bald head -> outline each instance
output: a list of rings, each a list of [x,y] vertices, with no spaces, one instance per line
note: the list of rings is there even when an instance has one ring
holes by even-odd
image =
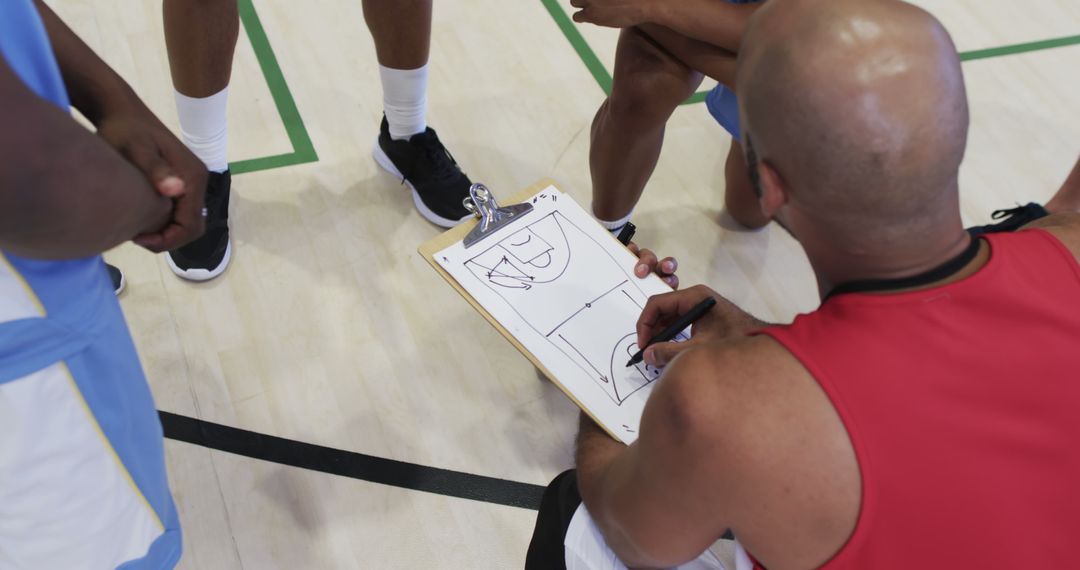
[[[942,25],[924,10],[897,0],[771,0],[755,15],[743,40],[736,79],[746,135],[758,159],[770,167],[787,191],[790,208],[833,235],[887,243],[911,237],[912,232],[929,231],[947,215],[958,219],[957,174],[966,143],[968,116],[965,90],[956,49]]]

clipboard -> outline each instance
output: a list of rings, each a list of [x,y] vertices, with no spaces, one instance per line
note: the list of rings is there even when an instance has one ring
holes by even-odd
[[[514,206],[524,205],[534,196],[549,187],[554,187],[562,193],[562,188],[551,178],[543,178],[510,197],[506,202],[512,205],[499,208],[496,200],[479,207],[466,201],[466,207],[474,212],[475,218],[462,223],[423,244],[418,248],[418,252],[454,289],[547,378],[578,406],[581,411],[587,415],[616,441],[620,441],[619,437],[614,434],[585,406],[549,370],[485,309],[436,261],[435,254],[456,243],[465,241],[471,234],[485,237],[497,234],[501,228],[512,226],[513,216],[499,220],[497,210],[512,210]],[[481,185],[474,184],[471,193],[477,192],[479,186],[490,195],[490,191]],[[530,205],[526,210],[514,215],[520,215],[532,209]],[[495,204],[496,208],[489,208],[489,204]]]

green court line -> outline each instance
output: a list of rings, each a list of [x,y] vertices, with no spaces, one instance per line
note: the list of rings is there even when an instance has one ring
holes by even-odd
[[[960,57],[962,61],[967,61],[991,58],[1056,48],[1080,44],[1080,35],[1072,36],[1004,46],[971,51],[961,53]]]
[[[568,0],[540,0],[543,4],[557,25],[606,95],[610,95],[612,86],[612,76],[591,48],[566,12],[560,7],[560,3]]]
[[[568,14],[562,8],[560,4],[567,0],[540,0],[543,4],[557,25],[606,95],[610,95],[612,87],[612,76],[581,34]],[[1012,55],[1080,44],[1080,35],[1031,42],[959,53],[961,61],[968,61]],[[682,105],[693,104],[703,102],[708,91],[694,93]]]
[[[230,169],[233,174],[246,173],[318,161],[318,157],[266,34],[251,0],[238,0],[238,8],[240,17],[264,77],[293,149],[291,153],[248,159],[230,163]]]
[[[540,0],[557,25],[606,95],[610,95],[612,88],[612,76],[589,45],[570,17],[560,6],[560,2],[564,2],[568,0]],[[682,103],[683,105],[703,102],[708,91],[696,93]]]
[[[709,91],[704,91],[700,92],[696,92],[680,105],[687,105],[699,103],[704,102],[705,98]]]

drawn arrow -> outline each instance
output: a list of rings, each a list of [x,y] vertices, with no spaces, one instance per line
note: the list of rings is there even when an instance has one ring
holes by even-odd
[[[601,381],[605,383],[605,384],[610,383],[610,379],[604,375],[592,365],[592,363],[574,346],[564,337],[559,333],[559,338],[563,340],[572,350],[582,358],[597,375]]]

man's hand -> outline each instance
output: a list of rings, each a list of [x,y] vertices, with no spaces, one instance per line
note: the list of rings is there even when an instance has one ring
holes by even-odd
[[[153,114],[122,79],[87,47],[43,1],[35,0],[66,85],[71,103],[96,127],[99,138],[112,147],[143,175],[157,193],[172,200],[172,218],[161,228],[159,218],[144,221],[134,233],[145,232],[135,237],[136,243],[155,252],[176,249],[202,234],[205,224],[202,213],[207,172],[203,165]]]
[[[203,213],[207,171],[202,162],[196,157],[140,103],[133,102],[123,110],[104,116],[97,125],[97,134],[140,171],[160,194],[173,200],[174,206],[171,221],[159,231],[134,237],[135,243],[151,251],[159,253],[177,248],[200,236],[206,227]]]
[[[663,259],[659,259],[655,253],[648,249],[641,249],[635,243],[630,243],[627,247],[632,253],[638,257],[639,262],[635,267],[635,275],[639,278],[645,278],[651,273],[655,273],[667,284],[673,289],[677,291],[679,284],[679,279],[675,274],[678,268],[678,263],[676,259],[672,257],[667,257]]]
[[[590,23],[601,26],[620,28],[632,27],[644,23],[654,21],[654,12],[657,6],[657,0],[571,0],[571,6],[581,9],[573,14],[573,21],[581,23]]]
[[[644,355],[646,363],[658,367],[664,366],[683,350],[704,342],[720,340],[735,336],[742,336],[769,325],[755,318],[730,302],[708,287],[698,285],[685,290],[653,296],[648,301],[637,323],[638,345],[645,346],[651,338],[707,297],[714,297],[718,303],[691,326],[691,339],[686,342],[674,342],[658,343],[646,349]]]

